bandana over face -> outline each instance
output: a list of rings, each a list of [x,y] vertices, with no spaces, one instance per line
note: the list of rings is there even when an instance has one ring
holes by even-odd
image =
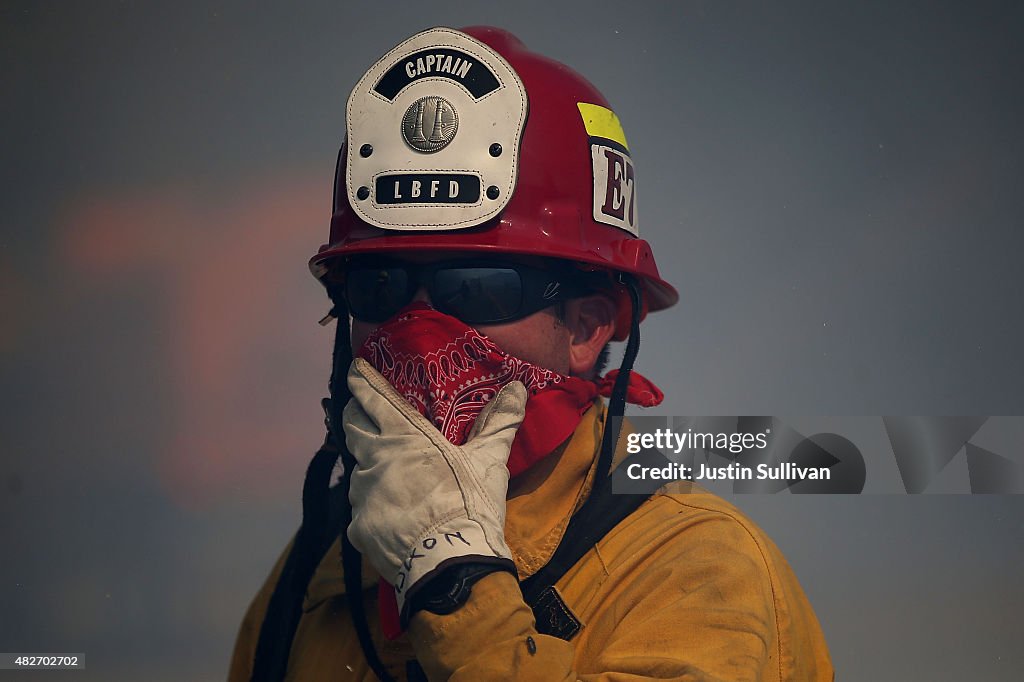
[[[366,360],[451,442],[459,446],[465,442],[480,412],[502,387],[513,381],[523,382],[529,396],[524,419],[513,443],[508,465],[511,476],[516,476],[553,451],[571,436],[583,415],[599,394],[609,396],[616,372],[598,382],[562,375],[505,353],[490,339],[457,319],[434,310],[422,302],[413,302],[370,334],[358,352],[358,356]],[[627,396],[629,402],[646,406],[658,405],[664,396],[654,384],[633,372]]]

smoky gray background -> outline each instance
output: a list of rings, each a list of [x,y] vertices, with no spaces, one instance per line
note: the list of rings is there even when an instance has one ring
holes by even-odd
[[[84,652],[84,673],[0,673],[0,679],[222,680],[244,610],[299,521],[302,472],[320,440],[331,331],[315,324],[329,306],[304,262],[327,237],[333,172],[348,91],[366,68],[403,38],[433,25],[493,24],[509,29],[535,50],[573,66],[601,88],[623,123],[637,166],[641,234],[653,244],[662,274],[682,292],[679,305],[645,321],[638,369],[665,389],[664,415],[794,414],[815,415],[1022,415],[1022,280],[1022,7],[1015,3],[881,2],[864,3],[574,2],[504,3],[115,3],[3,2],[0,6],[2,197],[0,248],[0,453],[0,652]],[[792,563],[822,623],[840,680],[1011,680],[1024,666],[1019,637],[1024,609],[1024,497],[950,495],[825,497],[782,495],[738,497],[737,503],[770,533]]]

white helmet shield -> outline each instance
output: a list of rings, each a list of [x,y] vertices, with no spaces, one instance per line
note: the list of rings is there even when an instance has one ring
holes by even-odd
[[[516,186],[520,143],[528,110],[527,94],[519,77],[501,56],[484,44],[451,28],[433,28],[411,37],[386,54],[359,81],[348,98],[346,183],[348,199],[354,211],[366,222],[380,228],[405,231],[462,229],[478,225],[497,215],[507,204]]]

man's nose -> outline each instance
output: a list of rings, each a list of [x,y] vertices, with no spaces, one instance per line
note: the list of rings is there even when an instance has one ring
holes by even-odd
[[[412,301],[420,301],[428,303],[426,304],[431,304],[430,298],[428,293],[425,287],[420,286],[413,297]]]

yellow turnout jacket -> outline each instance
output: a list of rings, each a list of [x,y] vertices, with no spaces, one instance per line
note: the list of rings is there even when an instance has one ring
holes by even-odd
[[[655,495],[610,532],[555,584],[560,596],[582,627],[570,641],[539,634],[513,575],[500,571],[478,581],[467,604],[447,617],[420,611],[400,639],[388,641],[381,634],[377,613],[377,573],[364,561],[362,594],[377,650],[394,678],[405,681],[407,661],[416,658],[429,679],[477,682],[494,680],[620,682],[644,680],[810,682],[834,680],[831,661],[818,621],[789,565],[771,540],[734,506],[695,486]],[[605,410],[599,404],[590,410],[566,445],[510,483],[505,536],[522,580],[546,564],[563,536],[571,514],[584,502],[591,487]],[[341,567],[339,544],[336,540],[311,579],[290,657],[287,680],[301,682],[375,679],[365,660],[350,620]],[[249,681],[260,627],[287,553],[287,548],[244,616],[231,663],[229,682]]]

